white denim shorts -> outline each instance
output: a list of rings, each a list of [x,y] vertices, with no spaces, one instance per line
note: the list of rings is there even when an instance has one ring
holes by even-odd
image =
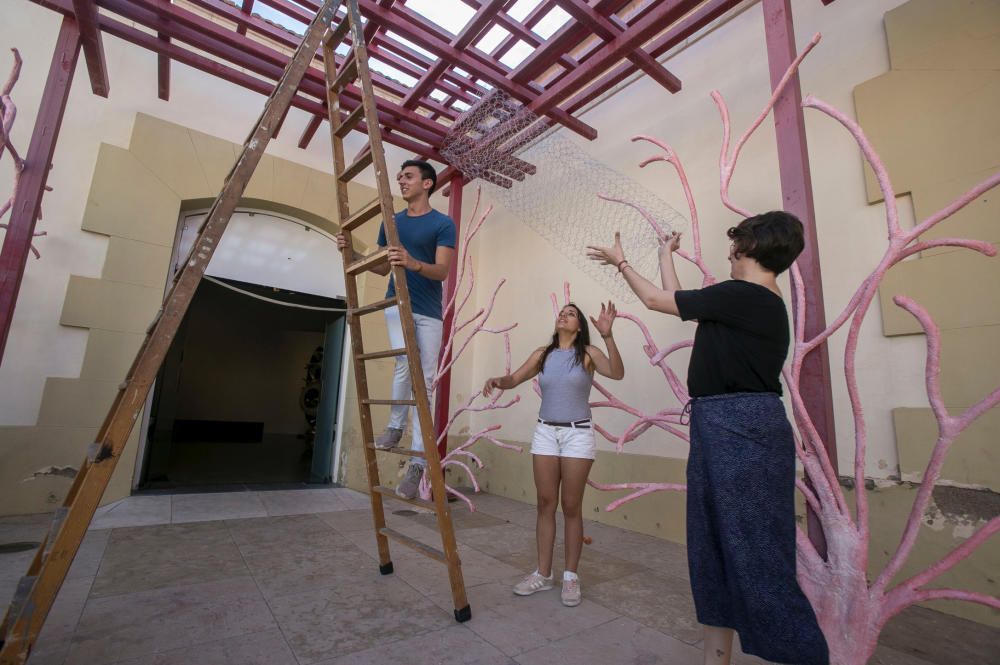
[[[556,427],[539,422],[535,430],[531,448],[531,453],[535,455],[546,455],[571,458],[596,459],[596,442],[593,428]]]

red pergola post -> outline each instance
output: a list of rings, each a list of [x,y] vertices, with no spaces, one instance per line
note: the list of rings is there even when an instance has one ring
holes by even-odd
[[[796,73],[773,108],[784,209],[798,216],[805,228],[805,247],[798,260],[807,306],[805,314],[805,335],[807,340],[826,328],[823,292],[810,168],[799,78]],[[806,409],[825,445],[835,472],[838,467],[828,345],[824,343],[805,358],[802,371],[801,392]],[[791,0],[762,0],[771,84],[775,87],[797,55],[791,5]],[[810,511],[807,515],[810,539],[824,557],[826,552],[826,541],[818,518]],[[792,310],[796,318],[803,313]]]
[[[54,52],[21,176],[19,191],[12,207],[9,225],[0,250],[0,363],[7,342],[20,287],[24,273],[50,167],[81,48],[81,35],[77,22],[71,17],[64,17],[56,42]]]
[[[445,303],[449,302],[453,296],[457,287],[458,273],[458,261],[461,249],[459,245],[461,233],[462,195],[464,182],[462,174],[457,174],[450,180],[449,215],[456,225],[456,244],[455,251],[456,259],[453,263],[443,287],[443,297]],[[447,425],[450,415],[450,386],[451,372],[450,370],[441,378],[437,389],[435,409],[435,420],[436,436],[440,437]],[[454,320],[455,314],[454,308],[446,317],[443,323],[443,330],[448,332]],[[438,446],[438,451],[441,458],[447,454],[447,437]],[[451,361],[451,351],[443,359],[444,365]]]

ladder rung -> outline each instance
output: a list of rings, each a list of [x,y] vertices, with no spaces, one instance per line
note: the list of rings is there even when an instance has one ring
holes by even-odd
[[[425,452],[420,451],[416,451],[406,448],[379,448],[369,444],[368,447],[377,452],[383,452],[405,456],[413,457],[426,458]]]
[[[349,217],[342,225],[341,230],[347,232],[352,231],[371,219],[379,215],[381,211],[381,199],[377,198],[365,205],[358,211]]]
[[[416,401],[414,400],[370,399],[361,400],[362,404],[371,405],[390,405],[388,406],[399,405],[416,406]]]
[[[426,500],[419,498],[408,499],[397,495],[393,488],[382,486],[375,486],[371,489],[379,494],[429,510],[436,513],[436,504],[432,501]]]
[[[334,134],[339,138],[344,138],[357,126],[364,117],[364,105],[360,102],[357,107],[336,127]]]
[[[406,348],[399,348],[376,352],[359,354],[355,354],[355,358],[362,361],[380,359],[401,356],[406,354]]]
[[[335,49],[343,39],[350,28],[350,21],[346,15],[343,20],[334,28],[328,32],[325,38],[325,42],[331,49]]]
[[[368,147],[357,159],[357,160],[348,167],[339,177],[340,181],[345,183],[349,182],[372,163],[373,159],[373,151]]]
[[[348,274],[355,275],[366,271],[374,267],[388,262],[388,247],[347,266],[346,271]]]
[[[425,555],[442,563],[447,563],[447,559],[444,553],[417,540],[411,537],[389,528],[383,528],[378,531],[383,535],[389,537]]]
[[[338,94],[351,82],[356,79],[358,74],[357,60],[352,52],[348,57],[338,72],[334,80],[330,85],[330,90]]]
[[[398,300],[395,297],[382,300],[360,307],[348,310],[350,315],[364,315],[383,310],[398,304]]]

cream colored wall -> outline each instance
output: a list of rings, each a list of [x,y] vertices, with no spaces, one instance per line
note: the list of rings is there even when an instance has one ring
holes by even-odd
[[[44,258],[29,258],[0,375],[0,426],[27,426],[36,423],[47,376],[76,377],[81,371],[87,335],[83,330],[59,325],[63,301],[71,275],[100,277],[105,256],[122,248],[101,235],[79,232],[94,168],[103,144],[123,149],[129,146],[136,114],[142,113],[221,138],[231,144],[242,144],[261,111],[265,97],[174,62],[171,66],[171,101],[160,101],[156,93],[157,55],[104,34],[104,43],[112,87],[108,100],[92,95],[83,56],[79,62],[48,182],[54,190],[46,194],[42,207],[46,214],[37,229],[49,234],[35,241]],[[5,81],[12,59],[8,49],[18,47],[24,61],[21,77],[12,94],[19,111],[13,134],[14,145],[26,152],[60,23],[59,15],[27,0],[4,0],[0,14],[0,71]],[[298,165],[324,173],[332,172],[328,132],[321,128],[306,151],[296,146],[309,117],[295,108],[289,114],[278,137],[268,148],[268,154]],[[12,180],[11,160],[0,160],[0,181],[5,189]],[[366,139],[357,131],[346,140],[348,154],[354,154]],[[183,146],[171,145],[160,158],[171,161]],[[398,164],[405,154],[390,147],[388,162]],[[190,171],[176,176],[190,182],[200,175]],[[372,186],[367,173],[358,180]],[[227,151],[222,161],[232,159]]]
[[[740,135],[766,103],[770,90],[760,6],[754,6],[666,63],[684,82],[684,90],[674,97],[644,78],[583,116],[601,135],[592,143],[579,142],[582,150],[650,189],[679,211],[688,210],[673,170],[661,164],[639,169],[637,163],[652,151],[628,141],[633,134],[651,134],[667,140],[681,155],[699,206],[705,256],[715,275],[726,278],[728,241],[722,231],[739,219],[721,206],[718,194],[718,158],[722,125],[708,93],[718,88],[729,103],[735,137]],[[884,336],[881,308],[873,306],[861,331],[856,368],[870,436],[866,475],[879,481],[872,493],[872,519],[880,538],[872,547],[872,570],[880,570],[896,542],[914,494],[914,486],[890,481],[900,474],[895,431],[908,411],[922,413],[927,404],[923,378],[925,340],[919,335]],[[806,117],[828,321],[834,319],[887,249],[883,205],[870,205],[859,152],[851,137],[827,117],[807,110]],[[499,208],[475,245],[478,274],[477,306],[482,306],[498,279],[506,277],[508,291],[497,300],[496,322],[520,321],[512,339],[515,366],[549,337],[552,322],[549,292],[561,293],[563,280],[572,282],[574,299],[590,314],[610,296],[521,221]],[[897,0],[859,3],[795,3],[797,44],[805,44],[817,30],[824,38],[802,66],[802,88],[854,117],[854,87],[885,73],[890,66],[883,15],[903,3]],[[602,441],[592,476],[603,481],[682,480],[686,446],[653,429],[618,455]],[[782,206],[772,124],[770,117],[743,151],[731,189],[733,200],[746,208],[764,210]],[[646,497],[609,514],[602,509],[614,496],[586,490],[587,516],[683,542],[683,497],[662,494]],[[628,403],[646,412],[674,403],[660,372],[648,366],[636,327],[621,321],[615,328],[628,373],[623,383],[605,382]],[[935,520],[924,529],[908,570],[927,565],[964,540],[996,504],[987,500],[979,512],[966,510],[959,501],[933,506]],[[533,502],[530,457],[479,445],[489,466],[479,477],[488,490]],[[501,438],[514,443],[529,443],[539,401],[529,386],[520,387],[521,403],[507,411],[473,415],[468,424],[474,431],[493,423],[502,423]],[[854,430],[842,370],[844,334],[830,342],[839,463],[851,475]],[[996,594],[995,572],[1000,558],[1000,544],[990,543],[971,560],[956,568],[946,583]],[[484,340],[460,369],[467,382],[455,386],[459,398],[480,386],[485,378],[502,372],[502,355],[493,340]],[[693,325],[643,311],[634,302],[621,308],[642,316],[661,345],[693,336]],[[975,605],[954,603],[931,606],[992,624],[1000,623],[994,612]],[[993,457],[955,460],[968,474],[996,482]],[[974,444],[976,454],[995,439],[993,413],[961,442]],[[633,420],[602,408],[597,418],[613,432],[620,432]],[[992,346],[972,337],[962,352],[988,365],[983,353]],[[900,201],[903,225],[912,225],[913,205],[905,189]],[[698,273],[686,264],[679,269],[683,284],[698,286]],[[685,372],[687,356],[681,352],[673,365]],[[608,242],[614,230],[609,228],[593,240]],[[971,281],[982,272],[963,263]]]
[[[24,483],[36,470],[50,465],[75,467],[94,436],[161,302],[178,219],[184,206],[196,207],[215,195],[241,147],[211,136],[139,113],[127,149],[101,144],[76,236],[67,233],[68,241],[93,234],[105,238],[109,248],[98,276],[70,274],[58,326],[82,330],[86,335],[81,368],[76,377],[46,377],[36,424],[0,428],[0,504],[6,514],[44,511],[60,501],[70,486],[68,477],[48,477]],[[247,188],[244,202],[257,208],[280,209],[333,234],[337,231],[333,176],[265,154]],[[131,489],[138,437],[138,427],[121,457],[104,498],[105,503],[126,496]],[[362,297],[383,293],[384,279],[371,276],[362,283]],[[353,201],[369,201],[374,193],[364,186],[351,184]],[[388,376],[376,372],[369,381],[376,389],[386,387]],[[376,228],[358,236],[363,249],[373,243]],[[347,427],[357,420],[355,407],[345,410]],[[355,440],[344,438],[344,447],[350,449]],[[25,332],[14,328],[13,341]]]

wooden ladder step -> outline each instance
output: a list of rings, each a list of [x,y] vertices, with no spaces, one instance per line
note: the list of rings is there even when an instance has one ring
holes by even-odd
[[[346,59],[330,86],[330,90],[336,94],[338,94],[358,77],[358,71],[357,60],[352,52]]]
[[[416,401],[414,400],[371,399],[362,399],[360,403],[368,405],[381,405],[383,406],[388,405],[390,406],[397,405],[416,406]]]
[[[350,309],[348,311],[349,315],[364,315],[384,310],[396,305],[398,305],[398,300],[394,297],[370,303],[372,304]]]
[[[346,16],[337,26],[326,33],[324,43],[334,50],[343,40],[350,28],[350,21]]]
[[[447,563],[447,558],[443,552],[402,533],[389,528],[383,528],[378,531],[383,535],[399,542],[425,555],[442,563]]]
[[[388,263],[388,249],[385,248],[345,267],[345,271],[351,275],[357,275],[370,269],[377,266]]]
[[[338,179],[342,182],[347,183],[352,180],[367,167],[372,164],[374,155],[369,145],[368,149],[364,150],[360,155],[344,172]]]
[[[364,117],[365,110],[363,104],[359,103],[357,107],[347,115],[347,116],[336,128],[334,132],[335,136],[339,138],[344,138],[359,124]]]
[[[376,352],[357,354],[355,354],[355,358],[363,361],[388,358],[401,356],[406,354],[406,348],[399,348]]]
[[[381,198],[376,198],[363,206],[362,208],[350,216],[342,225],[341,230],[347,232],[352,231],[381,213]]]
[[[436,504],[432,501],[422,499],[418,497],[411,499],[401,497],[396,494],[395,489],[379,485],[372,487],[373,491],[384,496],[432,511],[436,513]]]
[[[423,458],[426,459],[425,453],[421,451],[415,451],[411,449],[395,447],[393,448],[379,448],[374,446],[374,444],[369,444],[368,447],[377,452],[382,452],[404,456]]]

